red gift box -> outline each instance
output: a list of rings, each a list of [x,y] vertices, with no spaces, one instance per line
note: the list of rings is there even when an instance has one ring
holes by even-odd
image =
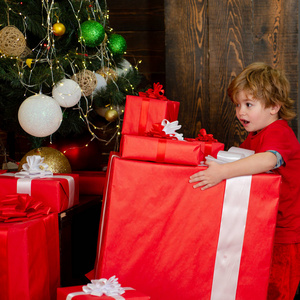
[[[90,195],[103,195],[103,191],[105,183],[106,173],[107,172],[99,171],[76,171],[76,172],[79,176],[79,194]]]
[[[97,299],[102,300],[114,300],[115,298],[103,295],[104,296],[98,297],[88,294],[81,294],[71,297],[67,298],[69,294],[73,293],[82,292],[82,286],[71,286],[73,287],[69,287],[59,288],[57,290],[57,300],[93,300]],[[143,294],[135,290],[126,290],[124,294],[120,295],[125,299],[132,300],[150,300],[150,297]]]
[[[160,99],[150,98],[146,96],[137,96],[127,95],[126,100],[122,130],[122,134],[143,135],[147,132],[151,130],[153,124],[160,123],[164,118],[171,122],[177,120],[178,118],[179,107],[180,103],[175,101],[167,100],[164,96],[164,99]]]
[[[19,193],[24,194],[29,194],[35,199],[43,202],[44,205],[50,207],[52,212],[61,212],[79,203],[79,174],[56,174],[52,177],[42,178],[23,178],[15,177],[15,173],[5,173],[0,175],[0,197],[11,194]]]
[[[205,167],[163,164],[122,159],[113,154],[109,162],[107,186],[105,188],[99,234],[99,241],[94,278],[108,277],[116,274],[123,285],[135,287],[155,300],[167,299],[178,300],[234,299],[241,300],[266,299],[279,196],[280,176],[272,174],[263,174],[235,178],[225,181],[207,190],[194,189],[188,181],[190,176]],[[245,189],[236,194],[229,193],[227,188],[240,188],[239,181],[248,180],[248,200],[244,202]],[[240,224],[239,216],[243,216],[244,223]],[[230,206],[230,201],[235,201],[235,204]],[[238,245],[234,241],[238,237]],[[220,291],[222,295],[215,296]]]
[[[152,137],[128,135],[123,135],[121,139],[120,153],[123,158],[167,163],[191,165],[198,165],[204,160],[206,155],[216,156],[219,151],[224,149],[224,144],[217,142],[202,142],[194,140],[184,141],[169,139]]]
[[[14,223],[0,223],[0,282],[1,300],[14,300],[18,299],[27,300],[56,300],[56,290],[60,283],[59,250],[58,217],[57,212],[47,216],[27,221]]]

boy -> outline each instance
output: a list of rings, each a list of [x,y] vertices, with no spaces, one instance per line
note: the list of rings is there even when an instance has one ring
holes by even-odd
[[[268,300],[285,299],[293,300],[300,280],[300,158],[300,146],[298,140],[286,121],[296,117],[293,108],[293,102],[289,97],[290,84],[282,72],[263,63],[253,63],[244,69],[229,85],[228,94],[236,107],[236,116],[249,134],[240,147],[256,151],[255,154],[235,162],[224,164],[218,164],[214,162],[207,162],[208,168],[191,176],[190,181],[194,188],[200,187],[204,190],[213,186],[225,179],[239,176],[256,174],[271,171],[282,176],[282,180],[275,236],[275,240],[268,293]]]

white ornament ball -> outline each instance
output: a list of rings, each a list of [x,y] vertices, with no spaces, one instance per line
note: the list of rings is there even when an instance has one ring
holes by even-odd
[[[51,97],[42,94],[38,94],[29,97],[23,101],[19,109],[18,114],[18,119],[20,124],[24,131],[33,136],[40,137],[45,137],[50,135],[56,131],[60,126],[62,119],[62,111],[58,103]]]
[[[81,89],[78,83],[71,79],[63,79],[60,81],[53,87],[52,92],[52,96],[58,103],[61,107],[71,107],[77,104],[79,101],[81,97]]]
[[[107,86],[107,82],[105,78],[101,75],[97,73],[94,73],[96,77],[97,81],[97,84],[95,89],[92,94],[94,95],[97,92],[102,88],[105,88]]]
[[[127,74],[127,72],[131,70],[132,69],[132,65],[125,59],[122,59],[121,63],[120,61],[120,68],[116,68],[116,73],[117,71],[118,76],[123,76]]]

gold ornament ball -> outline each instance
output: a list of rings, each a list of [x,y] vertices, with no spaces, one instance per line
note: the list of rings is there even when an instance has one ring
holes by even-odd
[[[49,147],[41,147],[32,150],[25,154],[22,158],[19,165],[18,171],[22,170],[22,165],[27,162],[27,156],[38,155],[45,158],[44,159],[43,163],[45,163],[49,166],[47,170],[49,170],[54,173],[70,173],[72,172],[70,163],[65,155],[59,151],[53,148]]]
[[[111,122],[115,121],[118,117],[118,112],[114,109],[108,109],[105,113],[105,119],[110,122]]]
[[[52,28],[54,35],[58,36],[62,36],[65,33],[66,29],[64,25],[65,24],[63,24],[59,22],[58,22],[54,24]]]

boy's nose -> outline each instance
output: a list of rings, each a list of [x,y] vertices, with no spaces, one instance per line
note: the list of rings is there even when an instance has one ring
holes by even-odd
[[[244,115],[245,114],[245,110],[241,107],[240,106],[237,110],[237,113],[240,115]]]

